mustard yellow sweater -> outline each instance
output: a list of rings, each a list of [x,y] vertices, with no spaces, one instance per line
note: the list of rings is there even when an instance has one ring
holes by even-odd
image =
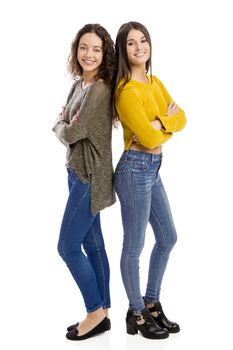
[[[148,74],[148,83],[131,80],[125,85],[119,96],[116,100],[116,107],[117,113],[123,127],[125,150],[129,149],[133,140],[133,134],[137,135],[140,143],[147,148],[152,149],[164,143],[171,138],[172,134],[183,129],[186,123],[185,113],[180,109],[176,115],[168,116],[166,114],[168,104],[173,101],[163,84],[157,77],[152,76],[152,82]],[[158,118],[161,121],[163,128],[159,130],[154,129],[150,122]],[[116,96],[121,83],[121,81],[116,92]]]

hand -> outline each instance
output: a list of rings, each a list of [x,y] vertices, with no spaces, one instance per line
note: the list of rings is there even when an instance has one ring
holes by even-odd
[[[161,122],[159,122],[161,121],[157,119],[150,122],[150,123],[153,127],[153,128],[157,130],[161,130],[162,126]],[[139,140],[137,136],[138,135],[133,135],[133,141],[137,143],[138,141],[139,143]]]
[[[60,113],[59,111],[56,121],[55,119],[55,124],[59,122],[64,120],[65,116],[64,113],[65,115],[65,108],[63,105]]]
[[[166,114],[168,116],[177,114],[179,111],[179,107],[174,102],[170,102],[167,109]]]
[[[161,130],[162,126],[162,125],[159,119],[156,119],[150,122],[154,129],[159,130]]]
[[[140,142],[139,141],[138,137],[136,137],[138,136],[134,134],[133,137],[133,141],[136,143]]]
[[[79,113],[79,109],[73,117],[71,121],[71,125],[75,125],[78,121],[80,117]]]

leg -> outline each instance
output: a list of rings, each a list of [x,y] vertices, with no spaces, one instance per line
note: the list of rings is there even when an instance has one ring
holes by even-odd
[[[95,273],[102,302],[102,305],[106,312],[110,305],[110,293],[109,288],[110,272],[108,258],[106,253],[102,231],[101,227],[100,218],[100,214],[97,215],[84,240],[83,245],[85,251]]]
[[[170,253],[177,240],[176,230],[175,229],[169,204],[162,182],[159,175],[158,175],[155,183],[152,189],[152,197],[150,217],[149,221],[153,229],[156,241],[151,254],[147,288],[145,298],[147,302],[153,303],[159,301],[161,285],[166,268]]]
[[[151,209],[151,189],[155,175],[155,170],[159,164],[159,160],[152,165],[151,156],[135,152],[128,152],[123,155],[122,161],[118,164],[115,174],[115,186],[121,205],[122,220],[124,232],[123,246],[121,258],[121,272],[124,285],[128,298],[130,307],[127,313],[126,318],[127,333],[133,335],[140,331],[144,337],[152,339],[163,339],[168,337],[168,331],[160,327],[153,319],[149,312],[145,307],[140,288],[139,265],[139,260],[144,244],[146,227],[148,223]]]
[[[88,312],[93,312],[102,306],[102,301],[100,296],[99,289],[95,273],[89,260],[82,251],[81,247],[86,236],[95,218],[90,211],[90,183],[84,184],[78,178],[73,171],[69,171],[69,180],[70,192],[65,211],[62,222],[58,246],[59,253],[67,265],[71,273],[81,292]]]
[[[129,161],[127,162],[119,162],[115,174],[115,186],[121,205],[122,221],[124,233],[123,244],[121,259],[121,271],[123,283],[128,297],[130,307],[132,308],[135,313],[139,312],[144,308],[144,304],[140,289],[139,264],[139,258],[144,245],[145,235],[146,228],[149,220],[151,202],[150,177],[145,176],[145,172],[138,170],[134,172],[132,167],[137,166],[136,161]]]

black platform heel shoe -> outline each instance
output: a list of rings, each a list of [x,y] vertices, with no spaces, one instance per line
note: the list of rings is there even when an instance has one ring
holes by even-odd
[[[169,333],[178,333],[180,330],[180,326],[176,323],[169,320],[168,319],[164,313],[160,302],[156,302],[153,307],[148,308],[149,312],[151,313],[156,312],[158,316],[154,317],[156,316],[151,315],[155,321],[159,324],[159,326],[167,329]]]
[[[68,333],[69,332],[74,329],[78,327],[79,323],[78,321],[77,323],[72,325],[68,327],[67,328]],[[108,322],[108,326],[109,326],[108,330],[112,329],[111,328],[111,322],[109,318],[107,318]]]
[[[81,336],[78,335],[78,331],[76,327],[74,328],[66,334],[66,338],[70,340],[74,340],[76,341],[80,340],[84,340],[109,330],[109,324],[108,319],[106,316],[98,325],[91,330],[85,334]]]
[[[169,334],[167,330],[160,327],[155,323],[147,308],[145,308],[141,311],[141,315],[134,315],[132,310],[130,309],[128,310],[126,318],[127,333],[133,335],[137,334],[139,330],[143,336],[143,337],[151,339],[163,339],[168,338]],[[142,319],[146,320],[143,324],[139,324],[136,322],[142,320]]]

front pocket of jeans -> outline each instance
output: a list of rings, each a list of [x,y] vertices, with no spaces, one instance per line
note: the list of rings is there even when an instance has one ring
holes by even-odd
[[[148,161],[138,160],[134,160],[133,164],[133,168],[131,169],[135,172],[138,172],[147,170],[149,167],[149,163]]]

